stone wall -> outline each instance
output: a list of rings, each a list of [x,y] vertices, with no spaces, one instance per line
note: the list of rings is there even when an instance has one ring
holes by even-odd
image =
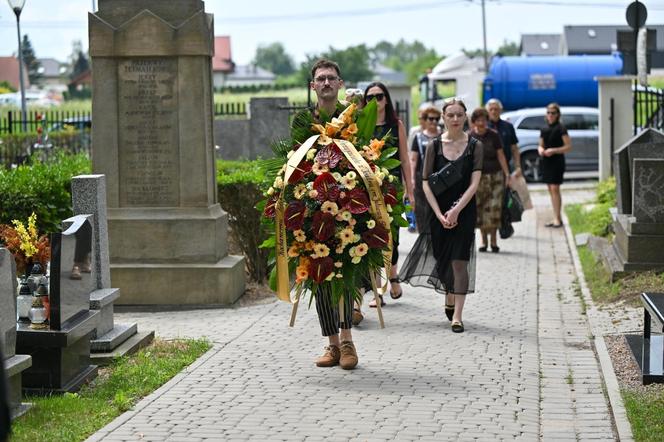
[[[249,118],[233,120],[214,120],[214,140],[216,147],[216,157],[231,160],[265,158],[272,157],[271,143],[275,141],[289,137],[289,114],[287,98],[251,98],[248,112]]]

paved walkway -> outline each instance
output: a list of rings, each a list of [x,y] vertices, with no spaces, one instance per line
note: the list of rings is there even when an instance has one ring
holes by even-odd
[[[117,313],[117,321],[137,320],[143,329],[155,329],[161,338],[207,336],[215,346],[192,366],[89,439],[94,441],[301,440],[411,440],[550,441],[616,440],[592,340],[575,283],[575,274],[564,230],[541,227],[549,219],[547,194],[533,194],[537,211],[527,211],[513,238],[502,242],[500,254],[478,254],[477,293],[469,296],[464,314],[465,334],[453,334],[442,310],[443,298],[426,289],[404,286],[404,297],[398,301],[389,300],[384,312],[387,328],[379,330],[375,311],[353,332],[361,361],[356,371],[316,368],[313,363],[325,342],[320,336],[314,309],[301,308],[295,328],[287,327],[290,307],[282,302],[245,308],[156,313]],[[416,236],[403,232],[401,244],[402,260]],[[590,197],[588,190],[565,194],[566,202]]]

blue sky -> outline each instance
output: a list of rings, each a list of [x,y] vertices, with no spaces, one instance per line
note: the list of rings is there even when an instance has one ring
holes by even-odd
[[[249,1],[227,0],[206,0],[206,11],[215,15],[215,35],[231,35],[233,58],[239,65],[250,62],[258,45],[280,41],[297,62],[303,60],[306,54],[321,52],[330,46],[341,48],[362,43],[372,45],[382,40],[397,42],[401,37],[409,41],[418,40],[446,55],[457,52],[462,48],[472,49],[482,46],[482,26],[480,0],[339,0],[324,2],[297,0],[253,0]],[[561,33],[564,25],[583,24],[625,24],[625,8],[632,1],[614,0],[486,0],[487,43],[489,48],[497,48],[504,39],[518,42],[522,33]],[[87,49],[87,15],[95,0],[27,0],[21,18],[22,33],[29,35],[38,57],[53,57],[65,62],[71,52],[72,40],[80,39]],[[16,52],[16,32],[14,15],[5,0],[0,0],[0,57]],[[642,0],[649,10],[648,24],[664,24],[664,0]]]

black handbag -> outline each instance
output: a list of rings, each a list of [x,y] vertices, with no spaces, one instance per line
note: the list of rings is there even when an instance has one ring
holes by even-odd
[[[506,207],[509,213],[510,220],[512,223],[521,221],[523,211],[524,211],[523,205],[518,194],[515,190],[506,187],[505,192],[504,207]]]
[[[461,181],[462,177],[461,169],[461,165],[455,162],[467,155],[471,155],[477,140],[470,138],[470,146],[466,154],[454,161],[449,162],[438,171],[431,174],[428,178],[428,182],[431,189],[435,195],[439,195],[457,183]],[[439,148],[440,139],[435,137],[434,141],[435,151],[437,152]]]

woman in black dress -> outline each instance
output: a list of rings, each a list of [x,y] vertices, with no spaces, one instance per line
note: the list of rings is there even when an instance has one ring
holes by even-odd
[[[547,126],[541,130],[538,149],[539,154],[542,158],[541,164],[542,180],[547,184],[551,199],[553,208],[553,219],[544,225],[548,227],[562,227],[561,209],[562,205],[560,187],[563,181],[563,177],[565,170],[565,159],[564,154],[571,151],[572,147],[570,138],[565,127],[560,121],[561,116],[560,107],[557,103],[550,103],[547,107],[546,116]]]
[[[400,275],[401,280],[412,285],[420,285],[432,287],[437,291],[446,294],[445,313],[452,322],[452,331],[459,333],[464,331],[462,315],[466,294],[474,292],[475,272],[475,249],[474,245],[476,218],[476,208],[475,195],[480,181],[483,159],[483,144],[466,134],[463,130],[466,119],[466,106],[460,99],[451,99],[446,101],[443,107],[443,119],[446,129],[440,138],[432,140],[428,145],[425,156],[423,172],[423,188],[431,210],[427,225],[428,229],[421,232],[403,265]],[[462,179],[438,195],[434,194],[428,182],[428,177],[434,172],[439,170],[449,162],[454,162],[461,172]]]
[[[404,124],[398,117],[393,105],[388,89],[382,82],[372,82],[366,88],[364,94],[363,105],[376,98],[377,106],[377,115],[376,126],[373,134],[374,138],[381,139],[389,133],[391,140],[390,144],[398,148],[398,152],[392,157],[401,161],[401,166],[390,170],[390,173],[403,183],[405,188],[405,195],[409,198],[411,206],[415,210],[415,200],[413,196],[413,182],[410,165],[408,160],[407,137]],[[389,277],[391,298],[396,299],[400,298],[403,294],[397,272],[399,234],[398,229],[393,237],[392,263]],[[371,301],[370,307],[375,307],[375,301]],[[381,295],[380,300],[384,303]]]

